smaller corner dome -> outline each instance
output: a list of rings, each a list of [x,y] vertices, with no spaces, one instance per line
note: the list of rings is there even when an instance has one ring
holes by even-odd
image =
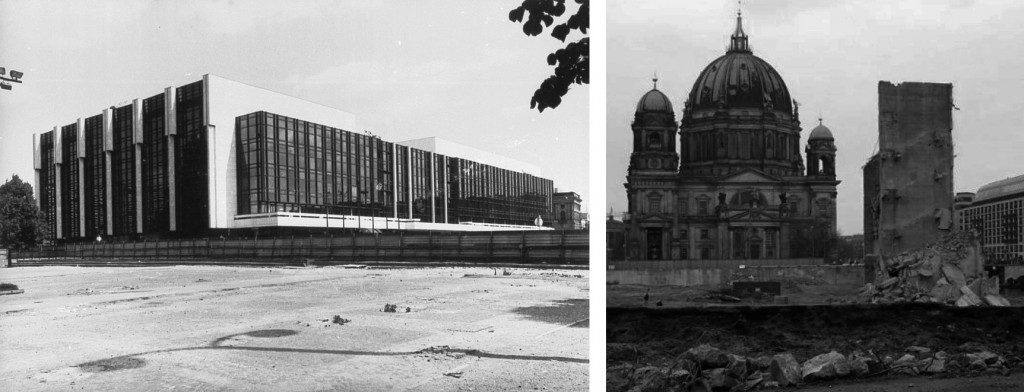
[[[672,104],[666,95],[656,88],[654,88],[642,96],[637,105],[636,111],[639,113],[642,112],[656,112],[673,114]]]
[[[809,133],[808,141],[819,140],[823,140],[834,141],[833,135],[830,129],[822,124],[820,123]]]

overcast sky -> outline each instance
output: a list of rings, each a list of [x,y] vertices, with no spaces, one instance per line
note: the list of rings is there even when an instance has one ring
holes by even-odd
[[[1024,1],[927,0],[907,1],[782,1],[750,0],[742,2],[744,27],[754,54],[772,64],[784,79],[793,98],[799,101],[803,129],[801,146],[820,113],[836,138],[837,158],[839,229],[843,234],[863,233],[861,167],[877,148],[877,87],[879,80],[953,83],[954,104],[962,110],[954,111],[955,191],[976,191],[983,184],[1024,173],[1024,160],[1020,156],[1024,141]],[[607,181],[608,203],[617,213],[625,210],[626,199],[623,185],[632,144],[630,127],[637,100],[651,88],[651,76],[657,71],[659,88],[669,96],[678,115],[695,79],[707,64],[724,53],[736,19],[737,1],[638,1],[610,0],[608,5],[607,82]]]
[[[553,180],[556,188],[575,191],[588,201],[588,86],[574,86],[559,108],[539,113],[528,106],[534,89],[552,72],[545,58],[561,44],[550,36],[526,37],[519,26],[508,21],[508,13],[517,1],[340,1],[318,2],[280,1],[0,1],[0,66],[25,72],[24,83],[0,94],[0,182],[17,173],[23,180],[33,182],[32,135],[100,113],[102,109],[135,98],[145,98],[162,92],[165,87],[192,83],[208,73],[333,107],[354,114],[361,126],[390,142],[436,136],[540,166],[543,176]]]

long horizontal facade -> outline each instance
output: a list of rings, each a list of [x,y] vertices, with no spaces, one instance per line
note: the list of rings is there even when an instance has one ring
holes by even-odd
[[[965,229],[973,230],[979,235],[986,260],[991,263],[1010,263],[1019,264],[1024,263],[1024,175],[987,184],[981,187],[975,195],[968,194],[958,194],[958,201],[960,205],[959,226]]]
[[[474,161],[462,157],[488,157],[486,153],[446,141],[442,152],[437,143],[392,143],[370,134],[358,133],[355,118],[346,112],[206,74],[200,81],[121,104],[34,137],[37,197],[51,238],[70,240],[100,237],[175,236],[202,236],[212,230],[269,227],[297,227],[432,230],[509,230],[536,229],[535,218],[549,215],[554,185],[527,165],[516,165],[506,158]]]

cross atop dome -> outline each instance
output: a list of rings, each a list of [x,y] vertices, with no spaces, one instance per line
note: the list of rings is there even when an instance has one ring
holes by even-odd
[[[742,14],[741,9],[738,8],[737,13],[737,21],[736,28],[731,37],[731,42],[728,53],[736,52],[751,53],[748,42],[748,37],[743,30],[742,25]],[[741,7],[741,2],[738,3]]]

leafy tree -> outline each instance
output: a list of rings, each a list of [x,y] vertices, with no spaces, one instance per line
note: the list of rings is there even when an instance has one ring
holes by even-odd
[[[573,84],[589,84],[589,37],[587,37],[589,26],[589,0],[573,0],[580,5],[575,14],[571,15],[562,23],[555,25],[551,30],[551,36],[564,43],[573,29],[581,33],[585,36],[574,42],[570,42],[564,47],[547,56],[548,64],[555,67],[554,73],[541,83],[531,99],[531,108],[537,108],[541,113],[547,108],[555,108],[561,103],[562,97],[568,93],[569,87]],[[529,36],[536,36],[542,33],[545,27],[551,27],[556,18],[562,17],[566,12],[565,0],[523,0],[522,4],[508,13],[512,22],[523,23],[523,32]]]
[[[22,180],[15,174],[11,179],[0,185],[0,246],[16,250],[34,247],[45,238],[45,221],[42,213],[37,206],[33,194],[32,186]]]

